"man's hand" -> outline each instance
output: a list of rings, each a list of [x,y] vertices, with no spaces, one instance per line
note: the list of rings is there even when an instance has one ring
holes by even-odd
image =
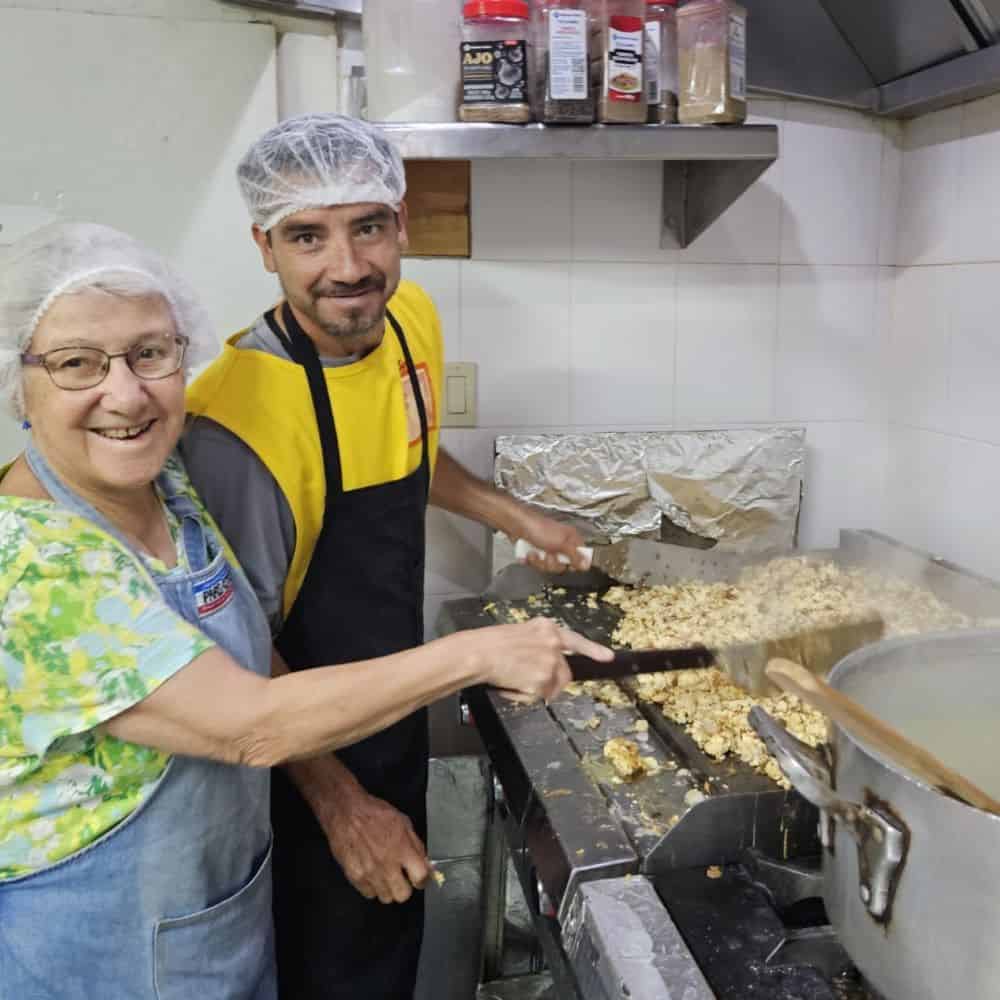
[[[505,533],[514,541],[522,538],[547,553],[546,557],[529,556],[528,563],[546,573],[560,573],[568,569],[585,570],[589,568],[587,561],[576,549],[584,543],[576,528],[557,522],[469,473],[444,450],[440,448],[431,488],[430,500],[435,506],[473,519]],[[560,552],[570,560],[569,567],[557,559]]]
[[[431,871],[425,848],[408,818],[388,803],[368,793],[335,753],[289,762],[284,769],[309,805],[326,835],[331,851],[353,886],[367,899],[378,898],[382,903],[405,902],[412,894],[413,889],[423,887]],[[272,676],[281,677],[290,670],[278,651],[272,649]]]
[[[545,555],[531,554],[527,556],[527,563],[536,569],[549,574],[561,573],[570,569],[585,570],[589,568],[588,561],[577,549],[585,543],[577,529],[548,517],[522,504],[518,513],[518,537],[525,539]],[[557,558],[560,552],[571,561],[568,565]]]
[[[425,848],[408,818],[387,802],[369,794],[360,788],[345,802],[339,803],[336,809],[317,817],[324,829],[332,852],[352,884],[365,898],[378,900],[383,903],[404,902],[411,897],[414,888],[422,888],[432,871]]]

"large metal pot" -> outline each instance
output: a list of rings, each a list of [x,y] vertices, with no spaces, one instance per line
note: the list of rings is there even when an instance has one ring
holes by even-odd
[[[821,810],[825,904],[831,921],[849,954],[872,984],[890,1000],[987,1000],[1000,997],[1000,819],[927,787],[832,723],[830,745],[816,752],[795,739],[760,708],[753,709],[750,719],[795,788]],[[994,795],[1000,798],[1000,751],[996,743],[1000,720],[1000,630],[974,630],[888,640],[856,651],[838,663],[828,681]]]

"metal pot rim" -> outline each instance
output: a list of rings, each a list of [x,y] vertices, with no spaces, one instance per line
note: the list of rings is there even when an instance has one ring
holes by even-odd
[[[897,650],[913,646],[939,645],[945,647],[979,641],[994,643],[1000,657],[1000,628],[981,628],[977,629],[954,630],[903,636],[887,639],[855,650],[837,663],[828,676],[828,683],[839,690],[847,678],[873,661],[877,661]],[[873,760],[910,784],[933,793],[957,807],[982,812],[972,806],[948,796],[912,775],[883,754],[835,723],[831,723],[839,737],[848,741]],[[992,821],[1000,824],[1000,816],[989,816]],[[899,670],[906,670],[905,664],[899,664]]]
[[[974,640],[995,641],[1000,655],[1000,627],[933,632],[887,638],[854,650],[839,661],[831,670],[827,678],[827,682],[838,689],[843,678],[859,669],[872,660],[879,660],[898,649],[912,646],[965,644]]]

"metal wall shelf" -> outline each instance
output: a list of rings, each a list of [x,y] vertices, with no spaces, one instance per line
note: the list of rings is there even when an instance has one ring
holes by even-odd
[[[713,223],[779,156],[779,137],[776,125],[724,126],[559,126],[529,125],[380,123],[407,159],[496,159],[650,160],[663,162],[663,245],[685,247]]]

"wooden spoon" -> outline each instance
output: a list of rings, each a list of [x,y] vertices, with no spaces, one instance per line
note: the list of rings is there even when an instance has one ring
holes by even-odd
[[[1000,815],[1000,802],[958,773],[948,767],[927,750],[913,743],[897,730],[876,717],[854,700],[828,684],[797,663],[784,659],[776,658],[769,661],[765,671],[768,678],[782,689],[796,696],[840,725],[859,739],[880,751],[920,780],[944,793],[984,811]]]

